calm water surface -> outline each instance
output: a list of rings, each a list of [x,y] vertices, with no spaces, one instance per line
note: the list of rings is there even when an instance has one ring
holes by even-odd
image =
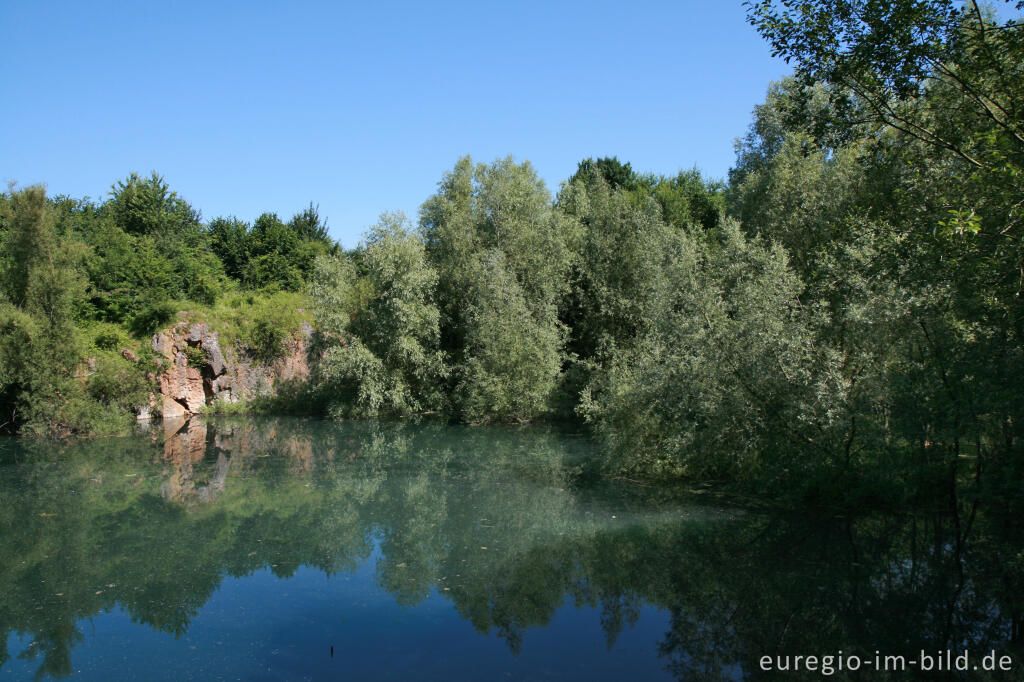
[[[822,518],[822,514],[776,516],[717,504],[700,495],[581,475],[595,447],[580,435],[547,428],[468,428],[433,425],[217,419],[154,429],[141,437],[57,444],[10,440],[0,442],[0,680],[69,675],[86,679],[433,679],[780,679],[758,669],[763,655],[903,654],[947,648],[1013,656],[1015,670],[990,679],[1023,679],[1024,547],[1016,520],[978,513],[968,522],[937,514]],[[986,678],[978,673],[922,674],[913,670],[892,676],[850,675],[850,679]],[[783,679],[823,679],[818,672]]]

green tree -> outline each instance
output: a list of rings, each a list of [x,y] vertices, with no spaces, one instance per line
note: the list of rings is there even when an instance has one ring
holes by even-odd
[[[241,281],[244,276],[246,263],[248,258],[249,240],[249,228],[248,224],[232,216],[228,218],[220,217],[211,221],[207,227],[210,237],[210,247],[223,264],[225,272],[231,278]]]
[[[325,338],[325,351],[317,369],[317,380],[336,414],[346,416],[406,415],[443,408],[443,381],[446,371],[439,348],[439,313],[433,299],[438,275],[427,261],[423,240],[409,229],[403,214],[384,213],[368,233],[360,252],[360,265],[364,274],[360,278],[353,263],[343,256],[323,256],[318,259],[310,292],[316,305],[318,326]]]
[[[678,237],[664,222],[657,202],[649,197],[638,205],[634,196],[620,187],[616,188],[599,175],[575,180],[564,188],[559,197],[559,209],[579,222],[581,229],[576,245],[571,274],[571,288],[563,302],[563,320],[570,329],[569,350],[582,362],[595,361],[615,348],[629,347],[644,329],[649,318],[651,297],[658,288],[658,280],[663,275],[666,256],[673,252],[672,243]]]
[[[164,178],[154,171],[147,179],[135,173],[130,174],[127,179],[116,182],[111,188],[111,199],[107,207],[120,227],[131,234],[176,234],[189,231],[198,232],[200,214],[175,192],[170,189]]]
[[[974,0],[964,3],[947,0],[903,0],[881,3],[868,0],[807,0],[799,2],[760,0],[748,3],[748,19],[771,44],[776,55],[794,63],[804,79],[840,86],[832,92],[847,102],[851,94],[858,100],[862,111],[871,113],[877,120],[924,144],[949,152],[975,169],[997,170],[1006,163],[1020,170],[1024,144],[1024,113],[1020,106],[1024,93],[1020,77],[1024,55],[1024,41],[1018,17],[999,24]],[[959,118],[981,117],[990,124],[992,136],[977,137],[941,124],[950,113]],[[948,97],[924,97],[928,91],[946,90]],[[1024,8],[1024,2],[1015,3],[1018,10]]]
[[[254,287],[278,286],[287,290],[295,290],[303,285],[302,270],[294,257],[300,244],[298,234],[279,219],[276,213],[264,213],[254,222],[249,237],[248,260],[246,264],[244,278],[247,285]]]
[[[167,185],[163,178],[155,173],[144,179],[135,174],[113,185],[110,199],[100,208],[100,222],[111,220],[116,228],[128,235],[129,252],[125,255],[126,240],[108,227],[86,226],[86,241],[96,241],[98,262],[91,267],[92,273],[105,272],[105,282],[94,282],[101,292],[107,287],[120,292],[129,292],[130,300],[124,302],[122,294],[114,297],[115,315],[122,315],[121,308],[127,308],[136,316],[144,308],[169,300],[186,298],[211,305],[225,285],[224,266],[211,249],[209,233],[200,225],[198,212]],[[102,262],[108,258],[113,260],[108,265]]]
[[[578,163],[577,172],[567,180],[569,184],[578,180],[586,182],[594,181],[599,177],[612,189],[621,188],[628,191],[636,188],[639,178],[628,162],[624,164],[615,157],[603,157],[598,159],[588,158]]]
[[[1016,388],[1024,374],[1020,350],[1024,344],[1024,309],[1020,295],[1020,178],[1024,176],[1024,139],[1021,135],[1023,40],[1019,19],[998,22],[976,3],[934,2],[763,2],[750,5],[750,18],[778,52],[796,63],[802,87],[788,87],[788,107],[772,106],[778,113],[810,111],[816,95],[825,95],[830,116],[771,116],[780,123],[783,156],[761,155],[771,168],[766,174],[749,164],[753,176],[761,175],[769,202],[777,187],[795,188],[790,197],[812,194],[808,180],[787,179],[778,172],[798,167],[792,144],[799,140],[842,200],[825,197],[826,214],[791,232],[783,217],[769,218],[758,231],[787,238],[809,278],[804,298],[828,301],[830,316],[820,335],[847,357],[847,381],[874,386],[856,413],[858,444],[867,424],[880,424],[886,447],[912,451],[921,470],[941,472],[954,499],[962,455],[976,457],[975,477],[1005,467],[1011,472],[1023,460],[1016,428],[1024,405]],[[869,264],[870,282],[855,270]],[[742,180],[740,194],[757,186]]]
[[[70,235],[58,233],[56,214],[42,187],[35,186],[12,192],[6,206],[7,242],[4,276],[6,300],[0,303],[0,408],[3,414],[1,428],[8,430],[20,429],[33,433],[59,435],[123,430],[128,416],[126,412],[105,412],[102,404],[87,390],[108,373],[105,367],[96,379],[83,359],[83,347],[74,323],[77,304],[85,298],[86,280],[82,264],[84,249]],[[139,398],[131,384],[121,382],[128,402]]]
[[[554,209],[550,195],[530,164],[517,164],[510,158],[475,166],[469,157],[463,157],[439,184],[439,191],[422,205],[420,226],[430,259],[438,273],[438,299],[441,315],[441,347],[457,370],[451,375],[454,409],[469,421],[529,419],[545,412],[560,375],[564,330],[558,318],[558,303],[567,286],[566,275],[571,256],[568,244],[575,229],[573,221]],[[528,359],[532,365],[506,361],[510,357]]]
[[[583,395],[582,411],[609,443],[615,468],[670,474],[742,477],[760,473],[785,480],[798,466],[803,476],[831,463],[836,413],[844,404],[843,386],[829,350],[814,347],[813,314],[799,302],[803,284],[788,265],[784,250],[746,239],[735,224],[725,224],[720,234],[688,233],[672,253],[669,271],[649,312],[652,322],[640,340],[627,351],[618,353]]]
[[[464,364],[458,367],[459,378],[455,390],[460,418],[470,423],[497,422],[526,422],[550,410],[550,401],[560,378],[565,330],[559,323],[554,302],[545,310],[539,310],[515,277],[504,253],[495,249],[484,252],[467,276],[467,306],[464,312],[466,323],[462,352]]]
[[[695,224],[709,230],[718,226],[725,209],[725,187],[721,182],[707,182],[697,169],[693,168],[689,171],[681,171],[674,177],[666,177],[650,175],[641,177],[640,184],[650,192],[661,208],[664,222],[679,228]]]
[[[83,297],[85,285],[78,266],[84,254],[80,244],[58,233],[55,213],[42,186],[32,186],[19,191],[12,190],[7,208],[7,239],[4,268],[6,294],[11,303],[45,320],[50,327],[56,330],[68,328],[72,324],[75,311],[75,303]]]
[[[689,171],[682,171],[673,177],[651,174],[638,174],[632,168],[630,163],[622,163],[616,157],[595,159],[589,158],[579,162],[576,173],[567,181],[569,185],[579,182],[589,186],[599,182],[605,184],[612,190],[622,190],[630,196],[638,207],[644,204],[648,197],[653,197],[661,208],[663,220],[669,225],[682,228],[696,223],[708,229],[717,226],[724,211],[724,185],[719,182],[706,182],[696,168]]]
[[[309,229],[309,225],[283,223],[276,213],[261,214],[253,224],[246,238],[245,247],[246,261],[243,271],[243,281],[250,287],[278,287],[295,292],[303,287],[317,256],[332,252],[332,246],[327,241],[308,239],[299,230]]]
[[[326,220],[319,215],[319,207],[310,202],[309,206],[294,215],[288,224],[301,239],[311,241],[330,242]]]

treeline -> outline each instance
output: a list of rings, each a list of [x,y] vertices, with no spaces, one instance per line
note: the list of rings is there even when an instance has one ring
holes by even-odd
[[[346,254],[329,237],[325,223],[313,204],[284,222],[273,212],[260,215],[251,225],[231,216],[203,223],[198,212],[155,174],[115,182],[105,202],[47,196],[40,186],[16,189],[0,196],[4,342],[0,342],[0,429],[54,435],[119,433],[155,387],[150,375],[160,371],[147,336],[171,322],[180,309],[209,310],[243,300],[255,322],[239,332],[256,357],[273,348],[293,319],[272,309],[282,305],[277,292],[295,292],[282,301],[299,306],[312,305],[319,331],[315,355],[316,381],[303,390],[305,409],[337,416],[407,416],[426,412],[449,414],[455,421],[524,422],[541,418],[577,417],[573,409],[588,370],[583,368],[608,341],[632,333],[610,328],[634,323],[645,314],[639,299],[649,267],[638,261],[615,267],[620,272],[592,273],[602,251],[627,238],[637,258],[649,247],[629,221],[600,236],[582,224],[592,218],[553,199],[528,163],[509,160],[478,166],[464,158],[425,204],[419,230],[397,215],[385,214],[364,242]],[[619,210],[657,222],[661,231],[717,226],[724,212],[724,184],[705,181],[695,169],[671,177],[638,174],[616,159],[585,160],[564,191],[571,203],[615,196]],[[615,278],[609,294],[620,301],[586,300],[582,278]],[[591,318],[599,305],[630,306],[631,323]]]
[[[435,412],[469,424],[583,417],[608,445],[610,467],[646,474],[736,478],[815,491],[864,488],[874,494],[913,475],[932,490],[954,490],[968,463],[973,479],[1012,493],[1021,491],[1024,354],[1024,256],[1020,239],[1024,168],[1024,35],[1017,21],[1000,22],[976,5],[933,2],[755,2],[749,19],[797,69],[793,77],[772,85],[737,153],[727,184],[707,182],[696,170],[668,178],[639,174],[615,159],[586,159],[553,198],[528,163],[459,161],[421,208],[418,226],[386,213],[357,249],[342,254],[301,224],[320,225],[313,216],[263,228],[216,220],[205,227],[183,212],[177,249],[197,248],[211,265],[205,278],[189,275],[176,280],[184,296],[215,295],[220,281],[299,288],[307,277],[319,336],[314,373],[305,403],[337,417],[404,416]],[[8,320],[28,312],[55,325],[25,274],[48,256],[38,250],[7,265]],[[54,213],[54,235],[91,232],[27,189],[8,196],[7,243],[19,244],[19,207],[35,196],[39,215]],[[107,205],[67,215],[112,216],[105,224],[133,238],[165,238],[123,218],[126,188],[160,185],[156,179],[119,184]],[[297,240],[288,249],[259,251],[262,235],[287,233]],[[116,291],[86,268],[80,277],[97,291]],[[86,314],[107,314],[106,298],[93,296]],[[63,263],[75,259],[74,250],[51,240]],[[837,45],[815,39],[823,31],[843,38]]]
[[[465,157],[440,181],[438,191],[423,204],[418,230],[400,215],[385,214],[354,252],[317,260],[311,291],[324,354],[313,384],[331,413],[340,416],[406,415],[439,411],[467,423],[531,421],[543,417],[574,416],[582,393],[616,353],[629,352],[652,319],[666,277],[690,233],[720,230],[724,206],[724,186],[705,182],[695,170],[672,178],[641,177],[615,159],[586,160],[554,200],[529,164],[506,160],[477,165]]]

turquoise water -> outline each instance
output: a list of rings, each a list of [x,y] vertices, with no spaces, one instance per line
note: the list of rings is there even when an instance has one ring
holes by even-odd
[[[977,515],[968,532],[940,514],[825,518],[820,514],[772,516],[714,502],[704,495],[585,475],[596,447],[581,435],[545,427],[473,428],[426,425],[218,419],[153,430],[138,437],[57,444],[11,440],[0,443],[0,680],[69,675],[84,679],[286,679],[778,679],[758,668],[763,654],[910,653],[922,648],[996,649],[1020,661],[1024,562],[1015,521]]]

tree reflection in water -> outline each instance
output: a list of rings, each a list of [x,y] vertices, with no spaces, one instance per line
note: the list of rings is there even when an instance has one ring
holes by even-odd
[[[1024,554],[1020,527],[981,507],[969,526],[940,513],[824,518],[819,514],[772,514],[706,504],[662,490],[580,476],[592,447],[584,438],[547,428],[479,428],[381,423],[330,424],[293,420],[195,420],[157,427],[146,437],[51,445],[9,440],[0,455],[0,667],[8,661],[11,632],[31,640],[20,656],[37,662],[39,675],[69,675],[83,620],[120,606],[135,622],[180,637],[225,577],[245,577],[264,567],[283,579],[305,565],[330,575],[351,573],[379,550],[374,581],[401,606],[416,606],[436,590],[480,632],[496,632],[518,653],[526,629],[546,626],[563,605],[598,607],[609,650],[647,604],[669,610],[672,626],[658,645],[665,667],[680,679],[759,679],[758,661],[763,655],[849,652],[915,654],[923,648],[1002,652],[1024,665]]]

